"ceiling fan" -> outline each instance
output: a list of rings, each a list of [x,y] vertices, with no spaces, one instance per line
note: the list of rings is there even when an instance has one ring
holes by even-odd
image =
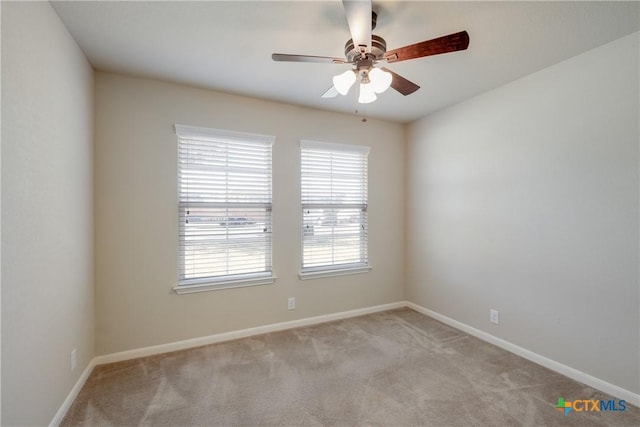
[[[350,64],[356,67],[333,77],[333,86],[322,95],[323,98],[332,98],[338,94],[345,95],[356,81],[360,81],[358,103],[368,103],[377,100],[376,93],[381,93],[391,87],[406,97],[421,87],[384,67],[378,67],[378,63],[392,63],[467,49],[469,42],[469,34],[464,31],[417,43],[388,51],[384,38],[371,34],[376,25],[377,15],[372,9],[371,0],[343,0],[343,5],[352,37],[345,45],[345,58],[274,53],[272,57],[273,61],[331,63],[338,64]]]

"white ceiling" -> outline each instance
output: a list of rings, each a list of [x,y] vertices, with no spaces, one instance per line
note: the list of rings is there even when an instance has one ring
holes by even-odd
[[[198,2],[176,1],[152,2],[126,1],[53,1],[53,6],[95,69],[166,80],[211,89],[328,110],[352,113],[357,109],[365,116],[408,122],[639,30],[640,24],[640,5],[637,1],[623,2],[489,2],[373,1],[373,8],[379,15],[374,33],[386,39],[388,50],[467,29],[470,36],[469,50],[390,64],[389,68],[421,86],[420,91],[405,97],[390,89],[370,105],[357,104],[353,88],[347,96],[325,99],[320,97],[331,85],[332,76],[348,69],[348,65],[273,62],[270,57],[273,52],[340,57],[344,57],[344,45],[350,36],[341,1],[204,1]]]

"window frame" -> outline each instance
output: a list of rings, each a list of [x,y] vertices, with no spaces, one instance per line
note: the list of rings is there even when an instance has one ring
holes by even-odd
[[[364,273],[372,270],[368,254],[368,237],[369,233],[368,216],[368,173],[369,155],[371,150],[369,146],[349,144],[344,144],[307,140],[302,139],[300,143],[299,153],[300,165],[300,210],[301,218],[300,235],[301,243],[300,247],[301,253],[299,279],[304,280]],[[360,208],[364,227],[359,240],[362,261],[350,263],[335,263],[317,266],[305,266],[305,211],[314,205],[319,209],[349,209]],[[362,203],[317,203],[305,203],[304,197],[303,176],[305,171],[303,163],[303,153],[305,149],[338,153],[356,153],[363,156],[364,177],[360,177],[364,182],[364,191]]]
[[[177,182],[178,246],[177,262],[178,272],[177,282],[173,289],[177,294],[190,293],[233,288],[271,284],[277,279],[273,272],[273,237],[272,233],[273,221],[272,215],[273,195],[273,168],[272,147],[275,141],[274,136],[201,127],[175,124],[174,128],[177,139]],[[180,150],[183,140],[195,140],[225,140],[229,143],[249,144],[253,143],[257,146],[268,147],[269,152],[268,173],[270,179],[267,203],[251,202],[237,202],[234,207],[234,202],[207,202],[203,208],[214,209],[219,208],[236,209],[252,205],[259,206],[258,209],[266,209],[264,218],[269,220],[268,228],[269,234],[267,240],[269,253],[265,252],[265,271],[240,273],[193,278],[181,277],[184,269],[185,257],[182,247],[184,235],[183,210],[190,209],[182,201],[181,175],[182,171]],[[227,225],[227,235],[229,230],[230,225]]]

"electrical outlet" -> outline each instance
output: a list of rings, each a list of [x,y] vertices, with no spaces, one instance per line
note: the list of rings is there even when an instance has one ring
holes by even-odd
[[[295,302],[295,297],[292,297],[288,298],[288,310],[292,310],[295,309],[296,301]]]
[[[77,361],[77,356],[76,349],[73,349],[71,353],[70,354],[70,363],[71,371],[74,371],[76,367]]]
[[[495,324],[499,324],[499,311],[492,309],[490,309],[490,322]]]

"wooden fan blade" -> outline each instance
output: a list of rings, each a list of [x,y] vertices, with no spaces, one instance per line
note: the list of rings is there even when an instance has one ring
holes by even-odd
[[[271,58],[275,61],[290,62],[300,62],[323,63],[328,63],[343,64],[347,62],[344,58],[336,58],[319,56],[303,55],[287,54],[273,53]]]
[[[339,93],[335,87],[333,86],[332,86],[320,97],[325,98],[332,98],[336,97]]]
[[[390,63],[434,55],[468,49],[469,41],[469,34],[465,31],[464,31],[425,41],[388,51],[384,54],[384,58]]]
[[[420,86],[393,72],[385,67],[381,67],[381,69],[392,74],[392,78],[391,87],[403,95],[406,96],[418,90]]]
[[[372,18],[372,9],[371,0],[343,0],[343,5],[349,27],[355,47],[364,46],[365,52],[370,54],[371,50]]]

